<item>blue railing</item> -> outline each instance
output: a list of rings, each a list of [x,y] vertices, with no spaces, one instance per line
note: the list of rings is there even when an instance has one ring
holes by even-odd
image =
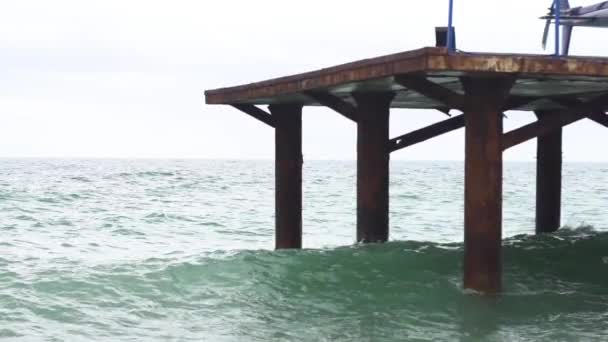
[[[555,34],[555,56],[559,56],[561,55],[560,50],[560,38],[561,6],[561,0],[554,0],[555,8],[555,29],[556,27]]]
[[[453,34],[454,36],[453,23],[453,0],[449,0],[449,17],[448,21],[447,40],[447,47],[449,52],[454,52],[455,50],[455,44]]]
[[[560,36],[561,14],[561,0],[554,0],[555,14],[555,56],[561,56],[560,47]],[[453,25],[453,8],[454,0],[449,0],[449,13],[448,22],[447,43],[447,47],[449,52],[454,52],[455,50],[454,34]]]

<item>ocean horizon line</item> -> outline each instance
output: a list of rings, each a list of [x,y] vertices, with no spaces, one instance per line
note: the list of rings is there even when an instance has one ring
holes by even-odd
[[[274,158],[251,158],[221,157],[130,157],[108,156],[0,156],[0,160],[92,160],[113,160],[156,161],[246,161],[273,162]],[[457,162],[464,163],[464,159],[411,159],[391,158],[391,162],[412,162],[417,163],[440,162],[447,162],[452,163]],[[304,158],[304,163],[309,162],[356,162],[358,159],[350,158],[314,158],[308,159]],[[575,164],[608,164],[608,160],[570,160],[564,159],[562,163]],[[504,159],[502,163],[534,163],[537,159]]]

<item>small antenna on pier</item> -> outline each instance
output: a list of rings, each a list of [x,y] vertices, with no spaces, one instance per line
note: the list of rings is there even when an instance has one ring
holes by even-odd
[[[454,52],[455,50],[455,38],[453,24],[453,1],[455,0],[449,0],[449,14],[447,32],[447,45],[446,43],[449,52]]]

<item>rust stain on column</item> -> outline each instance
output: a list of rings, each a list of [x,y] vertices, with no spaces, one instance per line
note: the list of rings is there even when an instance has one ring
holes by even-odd
[[[281,104],[279,105],[270,105],[269,109],[275,120],[275,188],[275,243],[276,249],[298,249],[302,247],[302,165],[303,161],[302,154],[302,105]]]
[[[503,129],[501,108],[513,83],[511,78],[461,78],[465,92],[465,123],[466,127],[465,140],[465,219],[464,288],[489,294],[499,292],[501,288],[502,268],[501,252],[502,216],[502,147],[501,140]]]
[[[539,136],[537,140],[536,206],[536,234],[554,232],[558,230],[560,226],[561,208],[562,166],[562,130],[560,127],[545,135]],[[560,119],[558,116],[546,111],[538,111],[536,114],[540,122]]]
[[[389,120],[390,104],[394,96],[393,92],[385,92],[381,93],[352,93],[357,105],[358,137],[357,142],[357,242],[384,242],[388,240],[389,232],[389,148],[388,144],[389,138]]]

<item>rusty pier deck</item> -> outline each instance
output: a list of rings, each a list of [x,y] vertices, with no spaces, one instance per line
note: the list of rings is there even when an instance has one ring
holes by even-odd
[[[357,240],[361,242],[385,242],[389,236],[389,155],[393,152],[460,128],[465,128],[465,222],[464,287],[486,293],[495,293],[501,290],[502,187],[503,151],[531,139],[537,139],[536,233],[555,232],[560,226],[562,147],[562,127],[583,119],[589,119],[608,127],[608,58],[560,57],[537,55],[449,52],[444,48],[424,48],[417,50],[369,59],[306,73],[241,86],[205,91],[206,104],[229,105],[275,128],[276,216],[276,248],[302,248],[302,112],[304,106],[325,106],[357,124]],[[434,109],[447,113],[453,109],[462,113],[424,128],[395,137],[389,137],[389,116],[391,108]],[[508,110],[531,111],[538,117],[535,122],[508,132],[503,132],[503,113]],[[267,112],[258,105],[268,105]]]

